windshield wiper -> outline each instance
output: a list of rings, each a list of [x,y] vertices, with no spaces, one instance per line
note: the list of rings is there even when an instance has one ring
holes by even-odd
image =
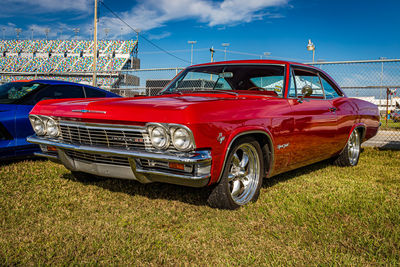
[[[163,95],[166,94],[164,95],[171,94],[177,94],[181,95],[184,94],[180,91],[166,91],[158,93],[158,95]]]
[[[215,89],[213,90],[201,90],[193,91],[193,93],[224,93],[237,96],[240,95],[236,92],[234,92],[227,90],[221,90]]]

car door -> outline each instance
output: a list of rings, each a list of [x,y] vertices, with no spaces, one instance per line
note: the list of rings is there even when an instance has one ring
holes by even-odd
[[[17,148],[16,152],[16,156],[28,154],[32,153],[39,150],[38,146],[33,144],[26,141],[26,137],[35,134],[28,118],[29,114],[33,107],[33,105],[18,104],[16,111],[15,118],[15,140]]]
[[[0,104],[0,157],[2,159],[15,156],[14,148],[15,146],[15,141],[14,137],[15,133],[15,119],[16,105],[12,104]]]
[[[335,149],[337,129],[337,121],[336,110],[331,100],[326,99],[325,95],[318,72],[312,68],[292,66],[291,71],[291,81],[288,96],[288,101],[290,105],[294,120],[294,125],[292,142],[293,152],[291,156],[291,165],[298,167],[322,160],[330,157],[336,152]],[[306,95],[304,91],[309,86],[312,90],[311,95]]]

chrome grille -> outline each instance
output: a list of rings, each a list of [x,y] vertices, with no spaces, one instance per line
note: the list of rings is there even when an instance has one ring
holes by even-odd
[[[150,146],[147,133],[143,127],[135,127],[129,128],[125,126],[117,127],[112,127],[101,125],[95,125],[65,122],[60,122],[61,140],[66,143],[75,144],[87,145],[112,148],[133,149],[145,150],[146,146]]]
[[[81,161],[89,163],[98,163],[114,165],[126,166],[130,166],[128,159],[129,158],[116,156],[111,156],[99,154],[93,154],[81,152],[70,150],[65,150],[66,155],[75,160]]]

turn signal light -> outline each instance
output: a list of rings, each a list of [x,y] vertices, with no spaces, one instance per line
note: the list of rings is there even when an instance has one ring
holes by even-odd
[[[54,146],[47,146],[47,151],[57,152],[57,148]]]
[[[185,169],[185,165],[180,163],[176,163],[170,162],[169,164],[169,168],[174,169],[183,170]]]

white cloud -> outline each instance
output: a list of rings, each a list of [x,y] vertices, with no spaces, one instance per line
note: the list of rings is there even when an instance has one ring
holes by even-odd
[[[147,38],[151,40],[159,40],[170,36],[172,34],[169,32],[162,32],[164,33],[156,34],[147,34]]]
[[[277,18],[282,16],[279,14],[273,14],[265,10],[269,8],[282,6],[287,4],[289,0],[225,0],[221,1],[199,0],[142,0],[129,11],[119,13],[118,15],[131,26],[145,31],[164,26],[167,22],[187,19],[192,18],[211,26],[222,26],[250,22],[254,20],[259,20],[265,17]],[[118,19],[111,15],[100,18],[100,26],[106,28],[110,28],[113,33],[119,33],[122,23]]]
[[[15,13],[15,11],[24,12],[45,13],[49,12],[68,11],[86,11],[90,10],[91,6],[93,6],[93,0],[75,0],[71,1],[65,0],[34,0],[36,1],[28,0],[2,0],[2,9]]]

